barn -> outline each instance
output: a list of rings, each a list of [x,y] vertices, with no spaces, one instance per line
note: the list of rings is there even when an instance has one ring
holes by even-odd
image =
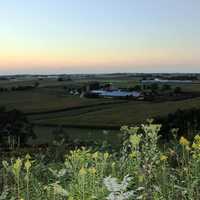
[[[141,92],[133,91],[132,92],[117,90],[112,91],[98,90],[92,90],[91,93],[96,94],[101,97],[108,98],[120,98],[131,97],[138,98],[142,96]]]

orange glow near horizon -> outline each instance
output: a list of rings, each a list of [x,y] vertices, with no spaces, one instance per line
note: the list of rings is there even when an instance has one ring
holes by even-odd
[[[46,68],[57,68],[68,69],[68,66],[83,69],[86,67],[91,70],[95,68],[107,66],[136,66],[141,67],[150,65],[151,66],[155,65],[155,69],[158,68],[164,64],[167,65],[177,65],[182,64],[189,65],[191,64],[196,65],[200,65],[200,58],[194,59],[193,54],[195,53],[187,54],[183,51],[175,51],[163,49],[158,49],[150,51],[147,49],[138,51],[125,52],[115,51],[108,51],[100,52],[98,51],[94,52],[90,51],[86,52],[73,52],[69,53],[48,51],[48,52],[20,52],[1,52],[0,57],[0,69],[7,68],[13,70],[22,69],[28,67],[34,68],[35,70],[39,70],[41,67]]]
[[[175,71],[179,72],[186,71],[200,72],[200,58],[199,54],[200,50],[200,1],[172,0],[163,1],[157,0],[144,0],[136,1],[130,0],[118,1],[114,0],[86,1],[78,0],[74,1],[58,0],[49,1],[33,0],[35,1],[19,0],[13,0],[11,1],[2,1],[0,9],[1,30],[0,33],[0,75],[4,73],[27,73],[70,72],[92,73],[99,71],[104,72],[133,71],[150,71],[154,72]]]

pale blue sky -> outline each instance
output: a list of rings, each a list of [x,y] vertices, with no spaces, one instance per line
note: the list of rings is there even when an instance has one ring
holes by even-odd
[[[143,72],[169,71],[186,72],[200,72],[200,60],[199,56],[200,48],[200,0],[104,0],[5,0],[0,2],[0,23],[1,27],[0,32],[0,73],[7,73],[12,71],[14,73],[31,73],[74,72],[114,72],[118,71]]]

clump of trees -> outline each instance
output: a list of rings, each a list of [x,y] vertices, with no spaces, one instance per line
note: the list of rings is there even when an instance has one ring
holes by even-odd
[[[25,91],[34,89],[38,87],[39,87],[40,83],[37,81],[32,84],[34,85],[29,85],[17,86],[13,86],[10,88],[4,87],[0,87],[0,92],[4,92],[15,91]]]
[[[21,145],[25,145],[27,141],[30,137],[34,138],[35,136],[32,125],[29,122],[25,115],[21,112],[17,110],[8,111],[7,112],[3,106],[0,110],[0,140],[1,144],[8,145],[13,147]]]
[[[58,83],[59,82],[68,81],[72,81],[72,78],[69,76],[61,76],[57,78]]]
[[[0,87],[0,92],[8,92],[9,91],[8,88]]]
[[[200,109],[198,108],[191,108],[193,109],[182,110],[180,109],[175,112],[176,113],[171,113],[166,116],[162,117],[157,117],[155,120],[156,123],[162,124],[161,133],[161,135],[166,139],[170,139],[172,136],[172,132],[170,131],[176,129],[177,131],[177,135],[179,136],[183,135],[187,137],[188,138],[193,138],[194,136],[195,135],[199,133],[200,127]]]
[[[175,87],[174,89],[174,93],[177,94],[181,93],[182,91],[181,87]]]

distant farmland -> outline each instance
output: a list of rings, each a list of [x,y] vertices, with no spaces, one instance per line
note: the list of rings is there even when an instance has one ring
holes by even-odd
[[[200,98],[191,99],[187,100],[170,102],[155,103],[138,101],[131,101],[127,103],[120,104],[116,104],[104,106],[99,106],[97,109],[91,110],[89,108],[73,111],[53,114],[49,114],[45,119],[40,117],[39,115],[37,120],[36,117],[34,121],[41,124],[62,125],[70,125],[105,126],[117,126],[140,123],[144,121],[148,118],[152,118],[158,116],[162,116],[174,112],[178,109],[185,109],[194,107],[199,108],[200,106]]]
[[[56,80],[39,80],[39,87],[28,91],[18,91],[0,92],[0,106],[5,106],[8,110],[15,109],[21,110],[25,113],[29,113],[28,118],[32,124],[36,124],[35,129],[39,138],[38,142],[43,141],[57,127],[61,126],[65,127],[65,134],[74,139],[78,139],[103,140],[105,139],[110,141],[115,140],[114,135],[119,131],[114,131],[109,134],[102,134],[103,130],[116,129],[123,125],[134,125],[143,122],[148,118],[153,118],[159,116],[163,116],[174,112],[178,109],[200,108],[200,98],[196,98],[184,100],[159,102],[136,101],[96,98],[92,99],[69,95],[63,87],[81,87],[85,85],[90,81],[98,81],[101,83],[105,83],[112,82],[115,87],[132,87],[139,84],[139,78],[120,78],[106,77],[108,78],[92,79],[80,79],[72,81],[64,81],[60,82]],[[3,87],[10,88],[14,86],[32,85],[35,81],[31,80],[32,81],[22,81],[18,82],[0,81],[0,86]],[[181,85],[183,91],[200,91],[200,84],[191,84],[189,85]],[[99,129],[98,133],[92,130],[96,128]],[[172,89],[177,86],[172,85]]]

